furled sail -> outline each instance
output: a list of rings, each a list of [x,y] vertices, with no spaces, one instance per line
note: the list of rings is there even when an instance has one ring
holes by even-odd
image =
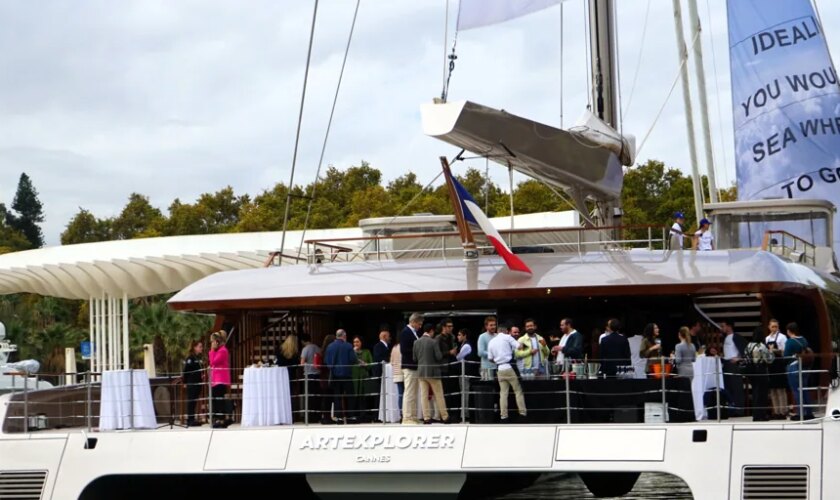
[[[735,148],[739,199],[744,201],[774,198],[793,198],[826,199],[840,205],[840,88],[836,70],[832,64],[823,31],[810,0],[788,0],[784,2],[768,2],[764,0],[728,0],[728,9]],[[835,217],[834,237],[836,249],[840,235],[839,218]]]

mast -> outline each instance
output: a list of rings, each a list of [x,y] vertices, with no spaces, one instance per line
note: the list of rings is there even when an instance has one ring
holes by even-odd
[[[691,35],[694,42],[694,56],[695,72],[697,76],[701,123],[704,141],[710,199],[711,203],[718,203],[718,195],[712,149],[712,141],[710,129],[705,76],[701,37],[700,39],[701,27],[697,6],[697,0],[689,0],[689,21],[691,28]]]
[[[617,82],[616,60],[614,51],[615,27],[613,12],[613,6],[614,0],[589,0],[589,20],[590,28],[591,66],[593,75],[592,100],[594,106],[593,113],[599,118],[615,129],[619,129],[617,108],[617,100],[614,95],[618,87]]]
[[[593,114],[616,130],[620,130],[617,96],[618,87],[617,80],[617,60],[615,52],[615,37],[614,0],[588,0],[590,35],[590,43],[592,82],[592,90]],[[601,225],[614,226],[620,221],[621,208],[621,200],[620,198],[597,204]],[[583,203],[586,196],[578,192],[571,194]],[[587,227],[591,226],[589,218],[585,216]]]
[[[688,54],[684,36],[683,23],[680,0],[673,0],[674,17],[678,52],[681,71],[681,76],[688,140],[689,154],[692,171],[696,221],[700,221],[703,217],[703,197],[701,185],[701,179],[697,162],[697,157],[689,81],[688,76],[687,60]]]

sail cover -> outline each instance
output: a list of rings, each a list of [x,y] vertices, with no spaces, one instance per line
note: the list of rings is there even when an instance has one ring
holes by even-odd
[[[795,198],[826,199],[837,205],[840,200],[840,90],[836,71],[832,64],[823,31],[809,0],[789,0],[782,2],[768,2],[764,0],[728,0],[728,12],[735,147],[739,200],[754,200],[776,198]],[[835,218],[834,239],[836,249],[839,232]]]

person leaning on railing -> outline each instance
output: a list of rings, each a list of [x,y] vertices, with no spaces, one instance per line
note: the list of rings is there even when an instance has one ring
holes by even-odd
[[[320,369],[315,365],[316,357],[320,355],[321,351],[319,346],[311,341],[310,335],[304,333],[300,335],[300,340],[303,345],[300,356],[300,363],[303,367],[304,376],[306,379],[306,389],[309,398],[308,409],[310,415],[314,415],[320,411],[321,404]]]
[[[203,343],[200,339],[191,343],[190,353],[183,363],[182,379],[186,389],[187,401],[187,418],[186,423],[187,427],[203,425],[196,418],[196,406],[202,392],[204,377]]]

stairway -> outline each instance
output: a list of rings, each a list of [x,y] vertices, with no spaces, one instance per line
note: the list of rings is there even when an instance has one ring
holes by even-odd
[[[694,297],[694,308],[704,317],[711,322],[717,323],[724,320],[733,321],[734,332],[749,339],[755,327],[762,325],[762,302],[757,294],[731,294],[727,295],[713,295]]]

